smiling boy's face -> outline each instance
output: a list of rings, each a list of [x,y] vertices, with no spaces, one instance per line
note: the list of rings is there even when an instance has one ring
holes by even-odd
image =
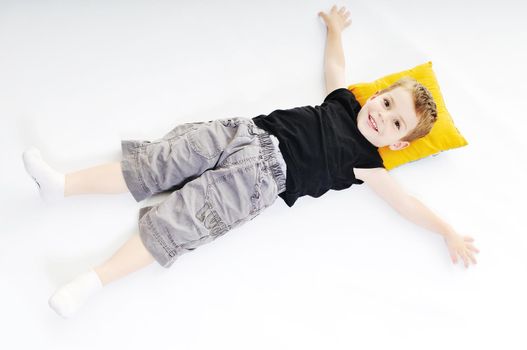
[[[409,146],[408,142],[400,140],[416,127],[418,123],[418,119],[411,93],[402,87],[398,87],[390,91],[380,94],[376,94],[369,98],[361,109],[357,117],[357,125],[359,130],[366,139],[376,147],[390,146],[391,150],[399,150]]]

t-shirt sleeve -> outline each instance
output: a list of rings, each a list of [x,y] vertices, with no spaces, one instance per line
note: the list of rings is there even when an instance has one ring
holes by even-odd
[[[366,168],[370,168],[368,169],[375,168],[385,168],[382,158],[381,159],[380,155],[376,155],[374,156],[369,158],[361,164],[362,165],[357,167]]]
[[[385,168],[382,158],[381,159],[380,155],[377,157],[366,158],[366,159],[367,160],[362,162],[355,167],[359,168],[367,169],[378,168]],[[358,185],[365,183],[361,180],[356,178],[354,173],[353,171],[353,176],[355,180],[355,184],[360,184]]]
[[[338,88],[327,95],[323,103],[338,103],[342,105],[347,111],[355,116],[357,116],[361,108],[360,104],[359,104],[354,95],[349,89],[345,88]]]

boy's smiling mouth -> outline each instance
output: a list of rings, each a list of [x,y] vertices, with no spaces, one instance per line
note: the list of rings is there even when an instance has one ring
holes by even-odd
[[[378,128],[376,123],[372,116],[369,113],[368,116],[368,122],[369,126],[377,132],[378,132]]]

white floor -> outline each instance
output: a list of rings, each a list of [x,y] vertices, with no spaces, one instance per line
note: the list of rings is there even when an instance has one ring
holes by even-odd
[[[20,155],[31,144],[40,148],[45,158],[59,170],[65,172],[120,159],[120,139],[156,139],[179,123],[235,116],[253,117],[280,108],[320,104],[324,97],[322,69],[325,29],[316,12],[330,9],[332,1],[180,1],[0,1],[0,140],[2,165],[0,231],[0,347],[4,349],[162,349],[474,349],[479,348],[526,349],[527,341],[524,336],[526,305],[525,168],[527,30],[524,19],[525,7],[520,1],[419,1],[358,0],[342,3],[352,11],[353,25],[343,35],[349,83],[367,81],[432,60],[449,110],[470,145],[394,169],[393,176],[461,233],[473,236],[480,251],[477,266],[468,269],[451,263],[442,237],[405,221],[364,185],[316,198],[304,197],[291,209],[280,200],[252,222],[183,257],[167,270],[155,264],[107,287],[71,320],[60,319],[46,304],[53,290],[79,273],[109,257],[136,229],[138,209],[147,203],[136,203],[130,195],[77,197],[49,206],[39,200],[34,182],[25,173]]]

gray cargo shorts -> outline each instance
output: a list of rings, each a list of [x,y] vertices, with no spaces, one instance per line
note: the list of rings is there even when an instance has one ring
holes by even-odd
[[[124,179],[133,197],[138,202],[154,194],[168,191],[172,192],[165,200],[157,205],[141,208],[139,214],[139,231],[143,244],[161,266],[168,268],[181,255],[215,239],[233,228],[252,219],[277,199],[278,194],[285,190],[286,166],[278,147],[278,139],[258,127],[249,118],[232,118],[206,122],[186,123],[176,127],[160,139],[153,141],[121,140],[123,156],[121,163]]]

